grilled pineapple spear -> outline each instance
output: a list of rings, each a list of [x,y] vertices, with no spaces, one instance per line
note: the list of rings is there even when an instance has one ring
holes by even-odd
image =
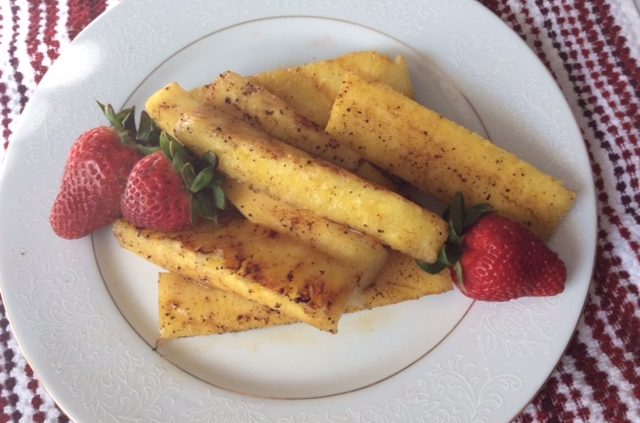
[[[362,276],[361,270],[328,255],[290,236],[278,233],[268,228],[251,223],[241,218],[237,218],[223,225],[204,224],[183,232],[169,233],[140,229],[123,220],[116,221],[113,229],[115,237],[123,247],[168,270],[205,285],[231,292],[289,316],[297,321],[305,322],[323,330],[335,332],[340,317],[345,309],[348,298]]]
[[[228,179],[224,186],[226,198],[251,222],[267,227],[281,233],[289,234],[312,246],[317,249],[352,265],[361,270],[362,276],[359,282],[359,288],[363,288],[371,284],[386,262],[388,255],[386,249],[376,240],[363,234],[353,231],[349,227],[319,217],[309,210],[298,209],[273,199],[265,194],[254,190],[247,184]]]
[[[300,114],[285,101],[270,92],[260,85],[234,72],[229,71],[224,73],[211,84],[198,89],[201,93],[203,103],[220,109],[237,118],[257,125],[269,134],[289,144],[299,148],[313,155],[352,171],[357,168],[362,159],[351,147],[341,145],[319,126]]]
[[[312,155],[328,161],[355,173],[364,178],[394,191],[395,185],[372,165],[366,162],[350,147],[339,143],[319,126],[300,113],[281,98],[272,93],[255,81],[233,72],[229,71],[224,73],[211,84],[190,91],[192,97],[203,104],[219,109],[262,130],[272,136]]]
[[[158,287],[158,300],[160,339],[165,339],[237,332],[298,322],[294,318],[229,291],[211,287],[192,282],[176,273],[163,273],[159,274]]]
[[[398,56],[393,60],[377,52],[364,51],[349,54],[333,59],[262,73],[254,76],[254,80],[290,104],[298,111],[321,127],[325,126],[329,118],[331,107],[341,86],[344,75],[348,72],[353,72],[368,80],[383,83],[408,96],[413,96],[413,87],[406,62],[402,56]]]
[[[295,318],[230,292],[194,283],[175,273],[161,273],[159,280],[159,304],[160,338],[165,339],[193,336],[237,332],[299,322]],[[417,299],[427,295],[439,294],[451,290],[452,284],[448,269],[436,275],[431,275],[420,270],[415,264],[414,260],[403,254],[392,251],[384,268],[373,284],[362,292],[358,301],[348,306],[346,312],[350,313]]]
[[[457,192],[461,192],[469,204],[488,203],[497,211],[527,226],[541,237],[548,238],[572,205],[575,194],[562,186],[562,183],[476,134],[430,110],[384,85],[368,82],[352,73],[348,73],[334,104],[326,130],[337,139],[352,146],[366,159],[448,204]]]
[[[433,275],[421,271],[410,256],[392,250],[387,254],[380,250],[381,246],[367,236],[353,232],[343,226],[319,217],[309,211],[296,209],[275,200],[263,193],[256,192],[247,185],[232,180],[226,182],[224,189],[229,200],[251,221],[283,233],[290,234],[329,254],[348,262],[354,263],[362,268],[364,281],[352,293],[347,308],[351,311],[394,303],[444,291],[451,288],[451,279],[448,271]],[[373,284],[367,284],[370,275],[376,279]]]
[[[244,123],[225,114],[201,107],[178,84],[170,84],[153,95],[146,103],[147,111],[163,130],[174,134],[176,138],[201,157],[212,150],[220,160],[219,169],[232,178],[245,182],[279,200],[298,208],[313,210],[320,216],[345,225],[378,239],[383,243],[410,256],[427,261],[435,261],[440,247],[446,238],[447,226],[442,219],[395,193],[366,181],[343,169],[324,161],[316,159],[302,151],[257,131]]]

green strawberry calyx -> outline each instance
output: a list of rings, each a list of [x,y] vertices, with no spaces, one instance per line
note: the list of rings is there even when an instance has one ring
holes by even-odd
[[[178,141],[162,130],[159,137],[159,148],[171,162],[174,170],[181,176],[186,188],[190,192],[191,208],[191,225],[195,225],[200,217],[218,222],[218,211],[226,209],[226,198],[222,187],[224,183],[224,177],[218,170],[218,159],[214,152],[208,152],[199,159]]]
[[[135,106],[123,109],[118,112],[115,111],[111,104],[106,104],[96,101],[106,118],[118,134],[123,145],[137,150],[143,155],[147,155],[159,150],[158,149],[159,138],[161,131],[153,119],[143,110],[140,114],[140,122],[136,127],[135,110]]]
[[[161,130],[144,109],[140,114],[139,123],[136,127],[135,116],[135,106],[125,108],[118,112],[109,104],[97,103],[111,126],[115,129],[124,145],[135,149],[144,156],[160,151],[170,160],[174,169],[180,176],[190,194],[191,206],[191,224],[195,225],[199,217],[216,221],[218,217],[218,210],[226,210],[226,198],[223,190],[224,176],[217,170],[218,162],[217,156],[213,152],[209,152],[200,159],[173,137]]]
[[[452,202],[448,208],[443,212],[443,218],[447,221],[449,228],[449,233],[448,238],[439,251],[438,257],[435,262],[431,263],[417,260],[418,266],[427,273],[434,274],[440,273],[444,269],[452,267],[456,273],[456,279],[461,289],[464,290],[464,285],[462,267],[460,262],[463,252],[464,239],[467,229],[476,223],[485,214],[492,212],[491,208],[488,204],[482,203],[466,209],[463,194],[457,191]]]

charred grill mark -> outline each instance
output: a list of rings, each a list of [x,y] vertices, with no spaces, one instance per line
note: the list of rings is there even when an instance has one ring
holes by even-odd
[[[245,96],[250,96],[258,92],[259,91],[258,87],[257,87],[252,84],[247,84],[243,90],[242,91],[242,95]]]

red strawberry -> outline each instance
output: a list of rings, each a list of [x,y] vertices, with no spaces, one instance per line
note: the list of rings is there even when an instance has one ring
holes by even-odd
[[[550,250],[544,242],[522,225],[495,213],[491,213],[482,217],[466,231],[462,247],[461,266],[462,280],[459,280],[455,269],[452,273],[453,280],[464,294],[477,300],[494,301],[505,301],[524,296],[553,296],[563,291],[566,278],[566,267],[557,254]]]
[[[187,190],[181,177],[174,169],[172,163],[161,150],[145,157],[136,164],[132,170],[122,199],[121,206],[123,217],[130,222],[139,227],[164,231],[175,231],[188,228],[191,224],[191,193]]]
[[[104,126],[87,131],[80,136],[72,147],[65,166],[61,188],[55,200],[50,217],[50,222],[55,233],[62,238],[73,239],[82,237],[101,227],[113,222],[120,214],[120,201],[129,172],[141,156],[136,150],[123,144],[116,130]]]
[[[217,220],[217,210],[225,209],[225,198],[222,188],[223,178],[217,171],[217,157],[212,153],[205,154],[202,160],[198,159],[176,140],[163,132],[159,137],[160,150],[149,155],[138,162],[131,171],[121,203],[123,217],[138,227],[166,232],[182,230],[192,226],[198,217]]]
[[[565,264],[542,240],[522,225],[498,214],[490,212],[486,206],[480,205],[464,211],[464,203],[461,195],[457,195],[446,216],[450,226],[450,236],[441,253],[438,262],[433,264],[419,263],[424,270],[431,272],[438,272],[448,266],[454,281],[460,290],[467,296],[477,300],[492,301],[506,301],[525,296],[550,296],[563,292],[567,274]]]

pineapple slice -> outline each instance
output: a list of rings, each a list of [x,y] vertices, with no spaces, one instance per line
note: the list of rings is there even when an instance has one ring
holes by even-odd
[[[349,264],[345,263],[291,237],[237,218],[221,226],[205,224],[183,232],[168,233],[139,229],[124,220],[117,221],[114,225],[114,233],[121,246],[170,271],[175,272],[202,284],[231,292],[326,331],[335,332],[340,317],[345,309],[348,298],[362,275],[360,271]]]
[[[203,335],[237,332],[287,324],[296,323],[297,320],[277,310],[269,308],[233,293],[194,283],[175,273],[161,273],[159,280],[159,304],[160,338],[165,339]],[[452,283],[448,269],[436,275],[430,275],[420,270],[413,259],[400,253],[392,251],[384,269],[373,284],[358,295],[357,299],[347,308],[347,312],[355,312],[417,299],[427,295],[434,295],[446,292],[452,289]]]
[[[295,67],[276,70],[255,75],[253,79],[270,91],[286,101],[295,109],[321,127],[325,126],[329,118],[331,108],[341,85],[344,75],[349,71],[354,72],[368,80],[381,82],[390,86],[408,96],[413,96],[413,88],[406,62],[401,55],[392,60],[380,53],[365,51],[348,54],[336,59],[317,62]]]
[[[265,194],[254,190],[247,184],[228,179],[225,183],[225,195],[233,204],[249,221],[269,228],[281,233],[290,234],[313,247],[345,262],[350,263],[363,273],[359,283],[359,289],[370,285],[383,267],[387,259],[387,251],[379,242],[370,237],[354,231],[348,227],[319,217],[310,211],[295,208],[273,199]]]
[[[305,151],[310,154],[328,161],[351,171],[356,170],[361,161],[360,156],[349,147],[341,145],[324,131],[323,127],[317,125],[300,114],[283,100],[270,92],[260,85],[231,71],[224,73],[215,81],[204,89],[203,103],[218,108],[231,115],[250,124],[254,124],[276,138]]]
[[[224,173],[294,207],[311,210],[319,216],[343,224],[375,238],[395,249],[425,261],[435,261],[439,250],[447,236],[447,224],[439,217],[397,194],[364,180],[349,172],[327,162],[316,159],[302,151],[279,141],[221,112],[202,107],[177,84],[170,84],[153,95],[147,102],[147,111],[163,130],[174,134],[176,138],[196,154],[201,156],[212,151],[220,158],[219,169]]]
[[[280,325],[297,322],[296,319],[231,292],[192,282],[176,273],[160,273],[158,284],[158,297],[160,329],[160,339],[169,339],[214,334],[219,334],[243,331],[276,325]]]
[[[365,161],[351,148],[339,143],[320,127],[294,109],[286,102],[255,82],[231,71],[224,73],[211,84],[190,91],[190,95],[201,104],[217,108],[234,117],[262,130],[272,136],[312,155],[323,159],[353,172],[361,177],[391,190],[395,190],[395,184],[374,167]]]
[[[326,130],[337,139],[350,145],[372,163],[403,179],[446,203],[450,203],[456,192],[462,192],[468,204],[488,203],[498,212],[529,227],[533,232],[546,239],[550,237],[559,222],[571,208],[576,194],[563,187],[561,182],[476,134],[424,107],[384,85],[368,82],[354,74],[345,75],[345,82],[334,104]]]
[[[439,273],[434,275],[425,272],[418,267],[414,259],[404,254],[392,250],[383,269],[377,276],[373,284],[360,292],[355,290],[347,307],[347,312],[351,312],[379,307],[417,299],[427,295],[431,295],[443,293],[452,289],[452,279],[448,268]]]

